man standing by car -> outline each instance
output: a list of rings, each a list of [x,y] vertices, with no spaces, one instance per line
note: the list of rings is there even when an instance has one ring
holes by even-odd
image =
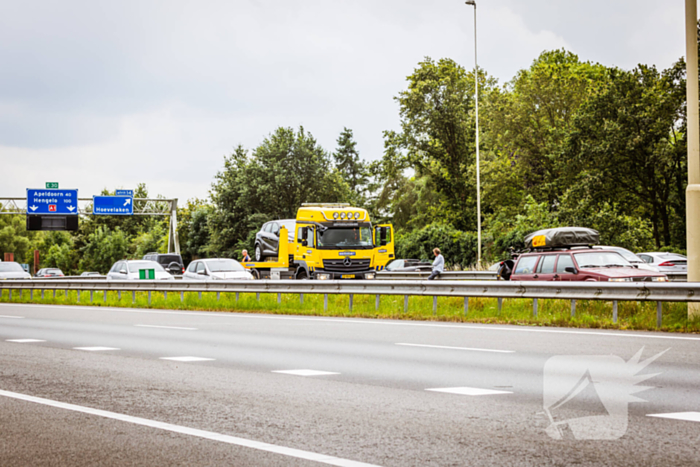
[[[251,259],[246,249],[244,249],[243,251],[242,249],[242,253],[243,259],[242,257],[242,262],[251,262]]]
[[[436,258],[432,264],[432,271],[427,280],[433,280],[440,274],[444,271],[444,263],[445,265],[444,257],[442,256],[439,248],[434,248],[433,252]]]

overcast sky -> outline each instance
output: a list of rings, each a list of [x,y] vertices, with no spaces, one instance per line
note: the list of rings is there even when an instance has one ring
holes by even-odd
[[[344,126],[353,129],[362,158],[377,159],[383,152],[382,131],[399,128],[398,109],[393,97],[405,88],[405,79],[424,57],[451,58],[470,69],[474,65],[473,9],[461,0],[258,0],[196,1],[0,0],[0,196],[25,196],[25,188],[42,188],[47,181],[58,181],[62,188],[78,188],[80,197],[90,197],[105,188],[131,188],[144,181],[152,193],[181,199],[207,196],[214,174],[222,167],[223,159],[238,143],[251,150],[279,126],[305,127],[330,152]],[[584,60],[629,69],[641,63],[667,68],[684,54],[684,2],[680,0],[478,0],[478,64],[504,84],[520,69],[525,68],[544,50],[567,48]]]

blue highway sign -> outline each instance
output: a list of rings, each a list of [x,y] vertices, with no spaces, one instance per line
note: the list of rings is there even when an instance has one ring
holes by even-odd
[[[39,214],[44,215],[49,214],[54,215],[78,215],[78,189],[27,189],[27,214]]]
[[[133,198],[129,196],[93,196],[93,215],[133,215]]]
[[[133,197],[134,195],[134,190],[128,189],[118,189],[116,190],[115,191],[115,195],[118,196],[126,196]]]

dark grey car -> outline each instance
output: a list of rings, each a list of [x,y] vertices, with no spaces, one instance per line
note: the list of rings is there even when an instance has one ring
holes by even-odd
[[[279,234],[281,226],[285,226],[288,231],[289,242],[293,242],[296,219],[284,219],[267,222],[262,227],[256,234],[253,259],[256,261],[263,261],[268,257],[273,257],[277,256],[279,239]]]

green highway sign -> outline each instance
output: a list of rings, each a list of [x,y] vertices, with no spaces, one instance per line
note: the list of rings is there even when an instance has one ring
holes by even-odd
[[[155,270],[153,269],[140,269],[139,272],[139,279],[144,280],[150,279],[151,280],[155,279]]]
[[[59,187],[59,183],[57,182],[46,182],[46,189],[58,189]]]

